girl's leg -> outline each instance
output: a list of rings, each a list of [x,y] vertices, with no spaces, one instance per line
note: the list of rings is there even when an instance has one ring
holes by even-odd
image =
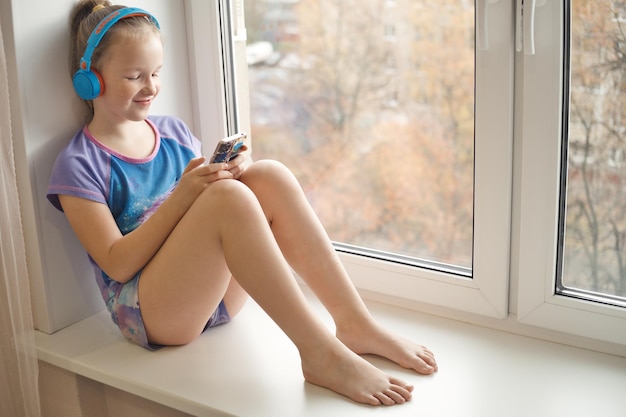
[[[404,367],[425,374],[429,374],[437,370],[437,365],[433,354],[426,348],[393,335],[374,321],[352,283],[326,233],[305,197],[298,182],[288,169],[274,161],[259,161],[246,170],[241,180],[253,190],[271,223],[272,231],[287,261],[312,289],[334,318],[337,328],[337,336],[350,348],[358,354],[372,353],[385,357]]]
[[[151,342],[163,344],[182,344],[193,340],[199,333],[230,285],[229,295],[237,292],[246,296],[230,283],[231,273],[244,290],[254,298],[295,344],[301,354],[303,373],[309,382],[329,388],[360,402],[374,405],[401,403],[410,398],[411,386],[382,372],[352,352],[330,333],[312,312],[292,275],[291,269],[283,257],[257,199],[247,187],[238,181],[224,180],[213,184],[199,196],[159,251],[146,267],[139,282],[139,295],[143,319]]]

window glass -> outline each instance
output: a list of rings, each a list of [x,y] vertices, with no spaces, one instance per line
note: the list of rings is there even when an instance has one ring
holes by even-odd
[[[249,68],[251,133],[254,159],[271,158],[285,162],[295,173],[333,241],[431,262],[471,269],[473,248],[474,80],[474,2],[467,0],[246,0],[247,60]]]
[[[605,0],[573,0],[571,4],[570,87],[569,116],[567,149],[566,174],[567,196],[562,200],[567,212],[561,226],[563,230],[561,279],[557,286],[558,292],[619,304],[626,306],[626,70],[626,2]]]

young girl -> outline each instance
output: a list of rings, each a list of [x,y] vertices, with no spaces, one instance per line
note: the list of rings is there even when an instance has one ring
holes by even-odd
[[[77,93],[86,100],[93,114],[86,126],[78,132],[57,158],[47,194],[51,202],[65,214],[95,267],[96,279],[113,320],[128,339],[148,349],[189,343],[209,327],[227,322],[241,310],[249,294],[291,339],[300,353],[303,375],[308,382],[326,387],[359,402],[374,405],[403,403],[411,399],[412,385],[383,373],[358,354],[377,354],[424,375],[437,371],[436,359],[428,349],[395,336],[374,321],[355,290],[332,245],[292,173],[276,161],[252,161],[245,151],[230,162],[209,164],[201,154],[200,143],[178,118],[148,116],[151,104],[159,93],[163,48],[157,20],[147,12],[114,5],[102,0],[80,0],[75,6],[71,16],[71,71]],[[312,312],[291,271],[301,275],[331,314],[337,327],[334,336]]]

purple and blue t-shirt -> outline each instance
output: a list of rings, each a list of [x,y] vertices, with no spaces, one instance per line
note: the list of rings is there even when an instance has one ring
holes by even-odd
[[[161,204],[170,194],[178,183],[185,168],[191,159],[201,155],[201,145],[181,120],[166,116],[151,116],[145,121],[154,129],[156,140],[154,150],[148,157],[137,159],[126,157],[105,146],[92,136],[86,127],[79,131],[59,155],[54,165],[48,189],[47,198],[57,209],[62,210],[58,195],[63,194],[79,197],[98,202],[108,206],[122,234],[127,234],[144,222]],[[113,280],[104,273],[90,257],[96,272],[96,280],[109,310],[113,313],[112,304],[120,294],[121,284]]]

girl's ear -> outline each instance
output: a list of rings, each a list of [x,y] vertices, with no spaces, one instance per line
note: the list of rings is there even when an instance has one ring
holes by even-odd
[[[73,85],[76,92],[79,97],[84,100],[92,100],[98,97],[104,93],[104,84],[102,78],[98,72],[92,69],[86,70],[81,68],[73,75]]]

